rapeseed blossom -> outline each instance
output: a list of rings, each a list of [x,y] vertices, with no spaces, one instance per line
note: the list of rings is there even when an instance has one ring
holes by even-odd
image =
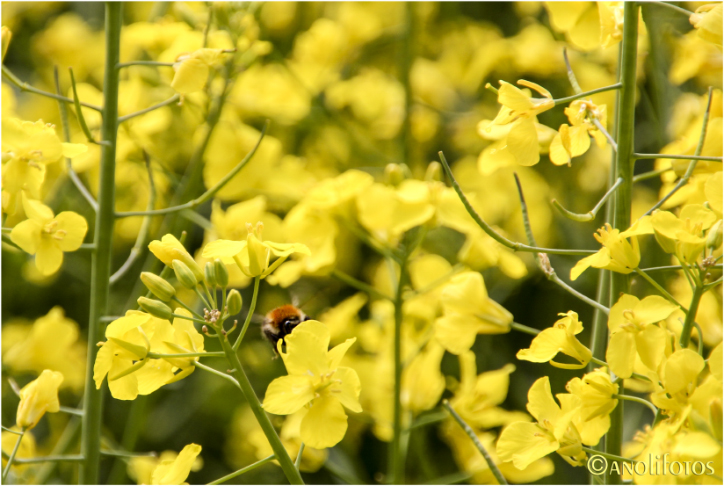
[[[559,316],[564,316],[551,327],[540,332],[533,340],[529,349],[521,349],[516,356],[518,359],[540,363],[547,362],[556,367],[567,369],[579,369],[585,367],[591,359],[591,351],[579,342],[575,335],[583,331],[583,326],[578,319],[578,314],[570,310],[567,314],[560,313]],[[577,364],[557,362],[553,360],[559,352],[575,359]]]
[[[31,429],[36,426],[46,412],[54,413],[60,411],[60,403],[58,397],[58,389],[63,380],[63,375],[59,372],[48,370],[44,370],[38,378],[21,389],[20,394],[20,402],[18,406],[16,417],[16,425],[22,428]]]
[[[328,351],[330,335],[326,326],[318,321],[308,320],[298,325],[286,339],[286,353],[282,349],[283,340],[278,340],[277,346],[289,374],[274,380],[268,387],[263,406],[267,412],[280,415],[288,415],[307,407],[306,413],[300,424],[300,437],[305,444],[318,449],[332,447],[342,440],[347,429],[347,418],[343,406],[356,414],[363,410],[358,401],[361,388],[359,377],[353,369],[338,365],[344,355],[357,338],[350,339]]]
[[[571,269],[570,276],[571,280],[575,280],[589,267],[599,268],[614,271],[619,273],[628,274],[638,267],[640,260],[640,253],[637,235],[646,233],[646,229],[635,226],[623,232],[613,228],[607,223],[594,236],[603,246],[598,252],[581,260]]]

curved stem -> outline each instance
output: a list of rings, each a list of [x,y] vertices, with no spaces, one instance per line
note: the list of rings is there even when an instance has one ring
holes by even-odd
[[[64,96],[51,93],[33,87],[22,81],[18,78],[4,65],[2,65],[2,73],[8,80],[22,91],[25,91],[43,96],[70,104],[74,104],[73,100]],[[81,105],[99,112],[103,112],[103,108],[92,104],[82,102]]]
[[[250,152],[246,155],[242,161],[216,184],[211,188],[195,199],[183,204],[167,208],[150,211],[136,211],[116,213],[116,218],[121,218],[135,216],[162,215],[172,213],[186,209],[191,209],[196,207],[211,199],[248,163],[256,152],[265,135],[267,129],[269,125],[268,119],[261,132],[259,140]]]
[[[618,147],[617,143],[606,129],[600,122],[596,117],[591,117],[592,121],[599,131],[604,135],[611,146],[614,152],[618,152]]]
[[[196,367],[229,381],[234,384],[237,388],[241,389],[239,382],[231,376],[227,374],[217,370],[209,366],[203,364],[197,361],[193,361],[192,364]]]
[[[689,311],[682,305],[667,291],[652,278],[649,275],[637,268],[633,270],[642,277],[653,286],[668,300],[679,307],[686,312]]]
[[[515,251],[534,252],[563,255],[589,255],[597,252],[590,250],[573,250],[553,249],[533,247],[509,240],[496,232],[477,213],[468,200],[454,177],[445,157],[442,152],[438,152],[444,169],[447,175],[450,179],[453,187],[461,200],[467,211],[473,219],[487,234],[500,243],[509,248]]]
[[[586,222],[593,221],[601,208],[614,193],[617,188],[624,182],[623,178],[619,177],[616,181],[591,211],[584,214],[574,213],[564,208],[564,207],[553,198],[552,203],[563,215],[569,219],[580,222]]]
[[[528,334],[533,336],[537,336],[542,331],[519,323],[513,322],[511,324],[510,322],[510,327],[513,331],[514,330]]]
[[[239,348],[252,319],[256,305],[258,297],[260,281],[260,277],[254,277],[254,285],[251,304],[246,317],[245,321],[238,337],[233,346],[233,350],[237,351]]]
[[[90,311],[89,315],[87,365],[83,409],[85,413],[83,420],[81,447],[81,454],[85,459],[81,466],[80,477],[81,484],[99,484],[100,442],[102,414],[102,391],[95,386],[93,367],[98,350],[96,344],[102,336],[101,316],[108,314],[108,309],[114,218],[115,192],[115,175],[119,80],[118,71],[114,69],[120,58],[120,38],[122,22],[122,3],[106,2],[105,25],[106,48],[105,61],[103,122],[101,128],[101,140],[109,142],[101,146],[101,155],[99,191],[94,240],[96,251],[92,254]]]
[[[448,400],[443,400],[443,406],[447,409],[450,414],[463,429],[470,438],[475,446],[484,458],[489,467],[491,472],[499,484],[504,485],[508,484],[506,480],[484,447],[480,442],[477,436],[467,423],[461,418],[449,403]]]
[[[69,72],[70,76],[72,89],[74,97],[74,104],[76,111],[76,115],[77,119],[86,138],[89,143],[96,144],[101,144],[106,143],[105,141],[99,142],[94,139],[90,131],[83,115],[80,102],[77,91],[76,83],[74,75],[72,68],[69,68]]]
[[[295,462],[295,466],[299,471],[301,463],[304,449],[305,449],[305,445],[304,442],[301,442],[300,447]]]
[[[686,312],[686,317],[683,326],[680,338],[680,345],[684,350],[688,347],[691,337],[691,332],[696,316],[701,299],[704,293],[704,289],[700,286],[695,286],[691,302],[689,308]],[[699,330],[700,343],[702,341],[701,330]]]
[[[602,92],[621,89],[623,84],[617,83],[612,85],[595,89],[590,91],[578,93],[571,96],[558,99],[554,100],[555,106],[559,105],[564,104]]]
[[[206,484],[211,485],[215,485],[222,484],[227,481],[245,473],[250,471],[271,461],[275,459],[275,455],[273,454],[263,459],[223,477]]]
[[[654,414],[655,417],[658,412],[658,408],[656,407],[650,402],[644,399],[635,396],[616,394],[612,394],[612,398],[623,400],[626,400],[642,404],[648,407]]]

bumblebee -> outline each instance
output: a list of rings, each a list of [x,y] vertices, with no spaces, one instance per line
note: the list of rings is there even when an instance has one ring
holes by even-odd
[[[261,327],[263,336],[271,343],[276,354],[278,354],[277,343],[280,339],[284,340],[285,336],[289,335],[295,327],[301,323],[310,319],[302,310],[295,306],[288,304],[277,308],[267,313]]]

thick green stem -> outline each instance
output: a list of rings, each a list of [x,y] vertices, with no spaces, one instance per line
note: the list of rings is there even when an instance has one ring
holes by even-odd
[[[624,22],[620,64],[621,73],[620,81],[622,85],[616,111],[617,123],[615,169],[616,178],[622,178],[623,182],[615,193],[613,211],[613,227],[621,231],[625,230],[630,226],[633,179],[635,108],[639,3],[627,2],[624,6]],[[623,437],[623,402],[618,405],[611,414],[611,425],[606,438],[605,452],[610,455],[621,456]],[[609,308],[617,301],[620,293],[630,293],[630,282],[628,274],[612,273],[611,278],[611,285],[609,297]],[[621,484],[622,479],[620,474],[613,472],[607,476],[608,484]]]
[[[402,405],[401,401],[402,373],[403,369],[401,348],[403,315],[403,292],[408,260],[408,256],[406,252],[400,264],[398,283],[394,303],[395,310],[394,315],[395,320],[394,337],[394,375],[393,438],[390,445],[389,468],[389,476],[392,484],[402,484],[404,480],[404,463],[401,446],[402,436]]]
[[[97,389],[93,378],[93,368],[98,350],[96,343],[101,340],[103,330],[100,318],[107,314],[110,282],[115,196],[115,167],[118,107],[119,76],[115,67],[120,57],[120,38],[122,22],[122,3],[106,2],[105,26],[106,46],[105,62],[103,122],[101,129],[101,139],[104,143],[101,147],[101,162],[98,201],[98,209],[96,216],[94,242],[96,248],[92,257],[90,310],[89,315],[87,365],[84,400],[84,412],[81,445],[81,454],[85,459],[81,467],[80,480],[81,484],[99,484],[100,445],[102,410],[102,391]]]
[[[680,345],[684,350],[688,347],[691,337],[691,333],[701,299],[704,293],[704,289],[700,286],[695,286],[691,302],[684,322],[680,339]],[[701,343],[701,333],[698,337]]]
[[[273,451],[288,481],[292,484],[304,484],[300,474],[281,441],[270,420],[259,401],[235,351],[227,338],[224,336],[219,335],[219,340],[235,377],[251,409],[268,440]]]

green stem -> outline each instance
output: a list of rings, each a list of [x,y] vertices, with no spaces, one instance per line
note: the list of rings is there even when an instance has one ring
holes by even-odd
[[[120,218],[135,216],[163,215],[180,211],[187,209],[192,209],[211,199],[242,169],[246,166],[256,152],[265,135],[267,129],[269,125],[268,119],[261,132],[260,138],[257,143],[247,155],[227,174],[218,183],[198,197],[186,203],[162,209],[150,211],[133,211],[116,213],[115,217]]]
[[[392,301],[393,299],[371,286],[337,269],[333,269],[330,275],[335,278],[345,283],[350,286],[355,288],[379,299],[389,300]]]
[[[236,351],[238,350],[240,346],[244,336],[251,322],[256,305],[259,291],[260,277],[254,277],[254,285],[251,304],[244,323],[239,335],[233,346],[233,350]]]
[[[723,158],[715,156],[687,155],[659,154],[642,154],[634,153],[633,157],[638,160],[653,159],[665,159],[688,160],[707,161],[718,162],[722,162]]]
[[[688,157],[691,161],[685,173],[675,186],[675,187],[660,200],[650,209],[644,215],[648,215],[660,207],[682,187],[687,184],[695,169],[702,151],[706,137],[710,113],[712,104],[713,88],[709,86],[707,107],[704,114],[699,140],[693,157]]]
[[[659,410],[650,402],[644,399],[637,397],[628,395],[612,394],[612,398],[617,399],[630,401],[642,404],[649,408],[654,414],[655,417]]]
[[[564,104],[602,92],[621,89],[623,84],[617,83],[612,85],[595,89],[590,91],[575,94],[571,96],[554,100],[556,106]]]
[[[82,112],[80,102],[77,91],[76,83],[74,75],[72,68],[69,68],[69,72],[71,80],[71,84],[74,97],[74,104],[76,111],[76,115],[77,119],[86,138],[89,143],[100,144],[93,137],[89,129]]]
[[[576,297],[582,301],[593,307],[604,314],[608,315],[610,310],[605,306],[596,300],[590,298],[579,292],[567,284],[554,273],[549,279],[554,282],[560,286],[572,295]]]
[[[634,176],[633,181],[635,183],[641,181],[646,180],[657,177],[669,171],[674,170],[671,168],[663,168],[665,169],[654,170],[647,172]]]
[[[443,400],[443,405],[471,439],[476,447],[484,458],[489,467],[491,472],[499,484],[503,485],[508,484],[506,480],[484,447],[480,442],[474,431],[472,429],[457,413],[449,403],[448,400]]]
[[[521,243],[511,241],[499,234],[479,216],[464,194],[457,181],[454,177],[446,159],[442,152],[437,152],[440,158],[444,169],[451,182],[453,187],[464,206],[472,218],[478,225],[482,229],[491,237],[503,245],[515,251],[520,251],[538,253],[543,253],[563,255],[589,255],[597,252],[590,250],[569,250],[541,248],[525,245]]]
[[[304,442],[302,442],[299,449],[296,460],[295,461],[295,466],[299,471],[301,463],[304,449],[305,449],[305,445]]]
[[[196,352],[173,354],[168,354],[149,352],[147,353],[147,357],[153,359],[175,359],[179,358],[202,357],[223,357],[226,355],[220,351],[218,352]]]
[[[14,447],[12,451],[7,460],[6,466],[2,474],[2,482],[6,484],[6,479],[12,465],[15,460],[15,457],[19,449],[20,444],[23,438],[26,431],[25,427],[23,427],[20,434],[17,439]]]
[[[392,484],[403,484],[405,466],[402,455],[402,406],[401,397],[403,364],[402,363],[402,335],[403,313],[403,291],[406,280],[406,276],[408,261],[408,253],[405,253],[400,264],[399,275],[394,303],[394,320],[395,324],[394,333],[394,375],[393,416],[393,437],[390,446],[389,469],[389,475]]]
[[[510,328],[517,331],[534,336],[536,336],[542,331],[519,323],[513,322],[511,323],[510,324]]]
[[[211,485],[215,485],[222,484],[227,481],[245,473],[250,471],[271,461],[275,459],[275,455],[271,455],[263,459],[223,477],[206,484]]]
[[[91,278],[90,285],[91,290],[88,335],[88,345],[84,403],[84,411],[81,444],[81,455],[85,458],[80,471],[80,484],[99,484],[100,443],[102,412],[102,391],[95,386],[93,367],[98,350],[96,343],[101,340],[102,332],[101,316],[107,314],[109,297],[115,198],[115,173],[119,78],[115,65],[119,62],[120,52],[120,38],[122,22],[122,3],[106,2],[105,25],[106,49],[105,62],[103,122],[101,128],[101,140],[109,143],[101,146],[101,156],[98,201],[99,206],[96,216],[94,242],[96,249],[92,256]]]
[[[8,80],[22,91],[25,91],[43,96],[70,104],[74,104],[73,100],[64,96],[51,93],[33,87],[23,82],[18,78],[4,65],[2,65],[2,73]],[[99,112],[103,112],[103,108],[92,104],[82,102],[81,105]]]
[[[175,94],[170,98],[166,100],[146,108],[138,111],[118,118],[118,122],[119,124],[124,122],[135,117],[148,113],[157,109],[174,103],[180,99],[180,94]]]
[[[689,311],[682,305],[665,289],[659,284],[651,277],[647,274],[638,268],[633,270],[642,277],[654,287],[668,300],[679,307],[686,312]]]
[[[241,387],[237,380],[231,376],[215,369],[211,367],[205,365],[195,360],[193,363],[194,366],[224,379],[233,383],[237,388],[241,389]]]
[[[138,453],[121,450],[101,450],[101,454],[106,456],[117,457],[124,457],[128,458],[139,457],[156,457],[156,454],[151,452],[142,453]]]
[[[172,313],[172,317],[181,319],[188,320],[204,325],[210,324],[208,322],[202,319],[195,318],[180,314],[176,314]]]
[[[173,67],[174,63],[169,62],[149,61],[134,61],[130,62],[117,64],[116,68],[119,69],[131,66],[156,66]]]
[[[18,435],[23,435],[23,433],[4,426],[0,426],[1,427],[3,431],[13,434]]]
[[[686,317],[683,326],[680,338],[680,344],[683,349],[687,349],[691,338],[691,332],[696,316],[701,299],[704,293],[704,289],[700,286],[695,286],[691,302],[688,311],[686,311]],[[700,336],[700,342],[701,340],[701,334]]]
[[[623,178],[619,177],[615,183],[605,194],[592,210],[584,214],[574,213],[566,209],[554,199],[551,202],[563,215],[569,219],[579,222],[589,222],[594,220],[598,212],[608,200],[615,192],[618,187],[623,183]]]
[[[671,9],[688,17],[689,17],[695,13],[677,6],[670,3],[659,1],[653,1],[648,3],[662,6]]]
[[[617,124],[617,148],[614,167],[616,179],[622,178],[623,182],[615,193],[613,209],[613,228],[623,231],[630,227],[632,200],[635,107],[639,3],[627,2],[624,6],[624,22],[620,64],[621,71],[620,82],[622,86],[616,109]],[[611,423],[605,444],[605,453],[620,457],[623,443],[623,402],[610,413]],[[609,308],[613,305],[621,293],[630,293],[630,280],[627,274],[612,273],[611,278],[611,286],[609,296]],[[612,472],[607,477],[609,484],[621,484],[622,480],[620,473]]]
[[[43,456],[30,458],[18,459],[14,460],[18,464],[30,464],[50,462],[83,462],[85,458],[81,455],[64,455],[52,456]]]
[[[633,463],[634,461],[632,459],[628,459],[621,456],[607,453],[599,451],[586,447],[582,447],[582,450],[590,455],[598,455],[610,460],[616,461]]]
[[[218,335],[218,337],[229,364],[245,398],[263,431],[284,473],[291,484],[304,484],[300,474],[286,450],[266,413],[263,409],[253,388],[243,369],[240,361],[235,351],[232,347],[228,339],[224,336]]]

